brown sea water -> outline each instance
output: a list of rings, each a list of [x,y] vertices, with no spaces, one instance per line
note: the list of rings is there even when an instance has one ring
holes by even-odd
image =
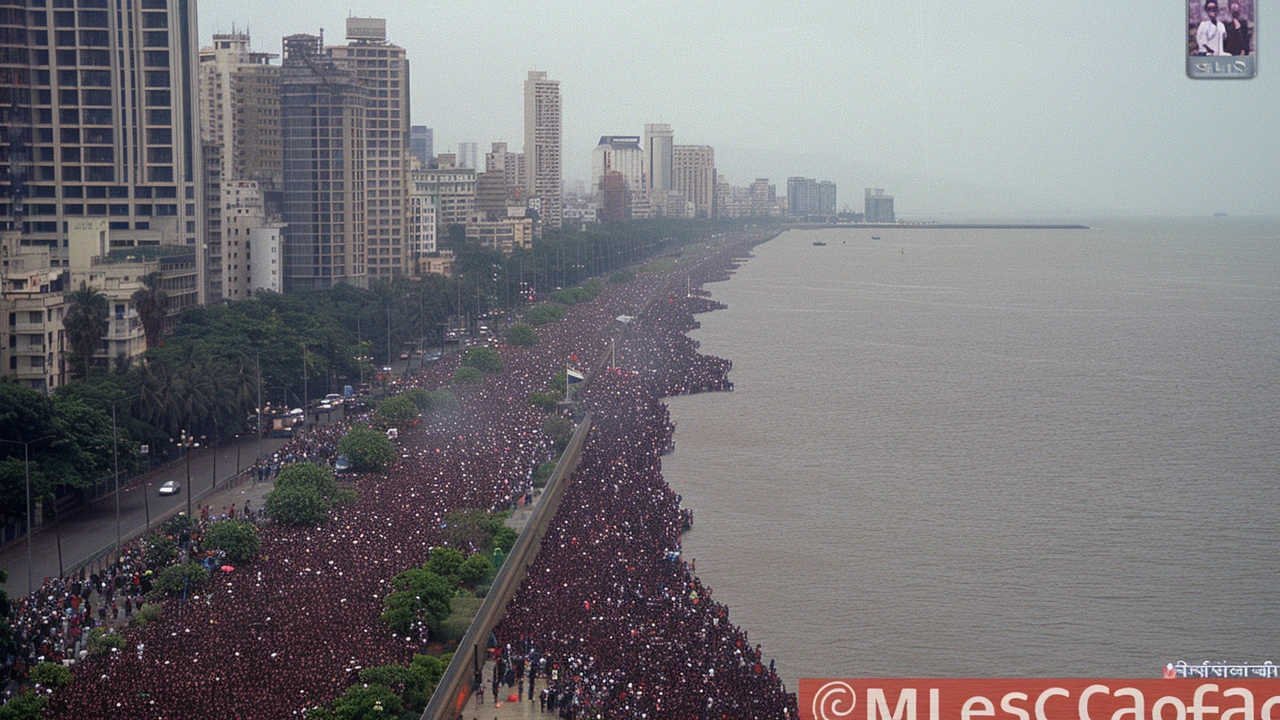
[[[760,247],[730,281],[707,286],[730,309],[699,316],[701,351],[733,359],[736,392],[669,399],[677,426],[675,454],[664,458],[664,475],[696,515],[683,547],[700,574],[794,690],[798,677],[933,676],[1157,677],[1167,661],[1280,662],[1280,226],[1275,219],[1110,219],[1087,231],[893,230],[791,231]]]

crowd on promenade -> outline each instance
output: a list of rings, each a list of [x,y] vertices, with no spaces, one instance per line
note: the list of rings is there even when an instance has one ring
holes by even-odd
[[[398,436],[399,458],[386,473],[353,476],[359,499],[336,509],[321,527],[268,526],[263,531],[260,559],[215,576],[208,586],[165,603],[164,618],[128,632],[124,651],[78,661],[73,685],[51,695],[46,718],[292,718],[332,700],[353,683],[362,667],[405,662],[427,642],[423,635],[395,636],[378,620],[394,574],[426,562],[430,548],[452,542],[448,514],[459,509],[500,510],[527,496],[535,467],[552,456],[541,412],[525,400],[567,364],[587,370],[607,352],[618,315],[642,316],[617,346],[621,370],[601,370],[581,395],[597,419],[586,452],[528,581],[511,605],[498,637],[538,651],[556,668],[556,700],[567,712],[606,711],[609,717],[789,717],[795,705],[762,657],[679,557],[680,507],[660,475],[659,455],[671,448],[672,426],[658,397],[672,393],[727,389],[728,361],[701,357],[684,333],[707,301],[667,290],[676,284],[670,274],[642,273],[626,285],[610,285],[597,300],[574,307],[568,318],[538,328],[538,345],[502,348],[505,371],[475,386],[455,386],[461,410],[430,416]],[[288,461],[329,459],[342,429],[309,430],[264,464],[264,479]],[[459,360],[448,356],[409,380],[429,389],[444,385]],[[724,274],[730,263],[728,255],[689,275],[693,285]]]

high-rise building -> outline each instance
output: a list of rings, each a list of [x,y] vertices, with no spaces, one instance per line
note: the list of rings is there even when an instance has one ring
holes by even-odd
[[[367,86],[358,82],[355,69],[324,54],[322,37],[299,33],[285,38],[281,75],[281,133],[283,148],[283,219],[289,225],[284,244],[284,291],[323,289],[341,283],[366,286],[365,208],[366,202],[365,115],[369,102]]]
[[[896,223],[894,208],[894,197],[890,195],[885,195],[883,189],[877,188],[864,188],[864,222],[871,223]]]
[[[354,75],[355,81],[367,90],[366,122],[364,129],[365,240],[367,273],[370,278],[390,279],[406,273],[404,220],[406,216],[410,141],[409,66],[404,49],[386,41],[386,20],[379,18],[346,18],[348,45],[327,48],[327,53],[337,64],[350,70]]]
[[[415,125],[411,127],[411,154],[419,161],[419,167],[424,169],[429,167],[434,158],[433,139],[433,129],[428,127]]]
[[[478,143],[472,142],[463,142],[458,145],[457,161],[458,167],[474,169],[478,170]]]
[[[788,178],[787,211],[788,216],[800,218],[829,218],[836,214],[837,194],[837,186],[829,181],[819,182],[811,178],[797,176]]]
[[[529,71],[524,87],[525,115],[525,143],[524,152],[527,168],[527,188],[529,196],[540,198],[542,224],[546,227],[559,228],[562,220],[561,153],[561,100],[559,81],[549,80],[545,72]]]
[[[230,300],[246,299],[261,289],[280,293],[283,289],[282,224],[270,222],[267,216],[263,194],[258,182],[246,180],[224,180],[221,184],[222,267],[223,279],[223,297]]]
[[[610,171],[621,173],[627,191],[640,191],[644,189],[645,154],[639,136],[602,136],[597,146],[592,150],[592,170],[590,196],[597,196],[601,191],[601,180]]]
[[[679,192],[694,205],[695,216],[710,218],[715,216],[716,201],[715,196],[717,175],[715,170],[714,149],[709,146],[674,145],[672,157],[672,176],[673,190]]]
[[[195,0],[148,0],[144,2],[107,3],[103,0],[61,0],[54,3],[0,0],[0,191],[0,231],[19,233],[19,247],[49,249],[51,267],[68,267],[72,251],[70,225],[77,220],[103,220],[107,243],[87,250],[126,248],[149,244],[198,246],[203,232],[203,166],[198,131],[196,90],[197,38]],[[197,273],[203,274],[205,256],[197,252]]]
[[[260,215],[265,226],[267,217],[278,218],[283,171],[280,131],[280,67],[271,63],[279,55],[251,51],[248,33],[214,34],[212,46],[201,49],[199,56],[200,139],[204,146],[205,196],[205,243],[208,255],[205,275],[209,298],[241,299],[248,296],[249,278],[244,260],[245,247],[230,250],[224,246],[223,211],[225,200],[221,186],[230,183],[251,182],[262,200],[268,205]],[[227,261],[239,267],[236,280],[229,283]]]
[[[659,196],[673,188],[673,132],[669,124],[646,124],[644,134],[645,172],[649,190],[656,191]]]

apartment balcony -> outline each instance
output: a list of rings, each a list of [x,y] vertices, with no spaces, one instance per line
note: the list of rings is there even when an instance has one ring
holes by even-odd
[[[45,323],[18,322],[9,325],[9,332],[21,334],[39,334],[43,335],[48,329]]]

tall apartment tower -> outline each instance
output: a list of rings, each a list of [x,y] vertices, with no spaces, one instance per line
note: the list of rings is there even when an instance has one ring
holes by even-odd
[[[195,0],[131,0],[109,3],[104,0],[62,0],[53,3],[0,0],[0,213],[0,230],[20,233],[20,247],[49,248],[53,266],[67,267],[80,237],[73,226],[88,221],[105,221],[108,249],[151,244],[197,246],[203,229],[203,180],[196,97],[197,37]],[[203,276],[205,257],[198,251],[196,271]]]
[[[280,131],[280,67],[271,63],[279,55],[252,51],[248,33],[214,34],[212,45],[199,51],[200,138],[204,149],[206,202],[205,213],[207,263],[206,280],[209,298],[242,299],[250,294],[248,263],[252,249],[246,240],[224,225],[223,211],[228,207],[221,188],[225,184],[252,183],[262,205],[263,222],[278,217],[283,171]],[[244,215],[237,219],[243,225]]]
[[[283,152],[283,219],[289,226],[284,240],[284,291],[323,289],[342,283],[367,285],[365,236],[366,178],[365,135],[368,89],[358,82],[354,71],[323,53],[323,38],[305,33],[285,37],[281,73],[281,132]]]
[[[645,124],[644,136],[645,172],[649,190],[664,193],[673,189],[673,131],[669,124]]]
[[[544,71],[529,71],[524,87],[525,115],[525,140],[524,153],[526,161],[527,187],[529,198],[540,198],[542,211],[541,216],[544,227],[559,228],[562,221],[561,155],[561,101],[559,81],[548,80]]]
[[[364,144],[365,178],[365,229],[368,277],[388,280],[414,270],[406,260],[405,220],[407,213],[410,152],[409,66],[404,49],[386,42],[386,20],[379,18],[348,18],[346,22],[348,45],[328,48],[327,53],[339,65],[349,69],[368,92]]]
[[[477,170],[482,170],[478,164],[478,143],[474,142],[461,142],[458,147],[457,160],[457,166],[461,168],[467,168]]]
[[[672,189],[682,194],[686,200],[694,205],[696,216],[710,218],[715,217],[715,209],[716,173],[713,147],[708,146],[674,145],[672,157]]]

